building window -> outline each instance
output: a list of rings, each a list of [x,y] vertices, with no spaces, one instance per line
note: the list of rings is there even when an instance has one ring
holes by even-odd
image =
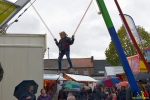
[[[105,72],[103,71],[98,71],[98,73],[103,74]]]
[[[74,74],[78,74],[78,70],[75,69],[74,72]]]
[[[84,75],[88,75],[88,70],[86,68],[84,71]]]

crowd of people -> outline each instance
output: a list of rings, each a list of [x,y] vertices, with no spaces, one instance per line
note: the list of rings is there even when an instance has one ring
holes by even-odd
[[[127,86],[121,86],[121,87],[119,90],[116,86],[106,87],[105,86],[101,84],[97,84],[95,88],[93,89],[89,87],[87,88],[84,87],[79,90],[81,91],[68,91],[66,92],[64,87],[61,87],[63,88],[59,90],[58,99],[59,100],[133,100],[132,96],[133,97],[134,96],[132,91],[129,85]],[[52,100],[50,95],[46,93],[46,91],[45,89],[41,89],[41,94],[37,99],[34,93],[33,95],[34,86],[30,86],[27,92],[26,92],[21,96],[19,100]],[[138,83],[137,84],[139,88],[140,89],[142,94],[147,98],[143,99],[141,100],[150,100],[149,98],[150,96],[150,81],[148,81],[146,85],[143,86],[143,82],[140,80],[136,82]]]
[[[117,98],[116,92],[117,94],[117,92],[115,88],[113,87],[108,87],[110,88],[105,87],[101,84],[98,84],[92,91],[92,88],[88,87],[90,88],[86,90],[84,87],[83,87],[80,92],[64,92],[65,88],[63,88],[59,91],[58,100],[125,100],[127,99],[122,99],[124,95],[125,88],[122,87],[122,90],[120,91],[120,95],[123,95],[123,96],[119,96],[122,98],[118,99]]]
[[[134,95],[129,85],[127,86],[121,86],[120,90],[119,88],[118,90],[116,86],[106,87],[105,86],[101,84],[97,84],[97,86],[92,90],[90,87],[87,91],[85,88],[82,88],[80,92],[64,92],[65,88],[63,88],[59,91],[58,100],[133,100]],[[144,94],[143,94],[141,94],[145,96],[145,99],[143,97],[142,100],[149,100],[150,94],[150,81],[144,86],[142,86],[143,82],[140,80],[136,82],[138,86],[141,91],[141,93],[143,93],[144,90]]]

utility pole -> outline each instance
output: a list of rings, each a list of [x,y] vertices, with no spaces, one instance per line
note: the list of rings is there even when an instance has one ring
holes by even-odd
[[[48,60],[49,58],[49,46],[48,48]]]

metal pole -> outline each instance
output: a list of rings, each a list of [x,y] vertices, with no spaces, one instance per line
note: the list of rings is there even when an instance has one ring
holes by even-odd
[[[147,62],[140,49],[137,43],[136,42],[136,41],[127,23],[123,13],[120,7],[118,2],[116,1],[118,0],[114,0],[118,9],[119,12],[121,16],[127,30],[131,38],[134,45],[137,50],[137,51],[144,63],[148,71],[150,72],[150,68]]]
[[[48,60],[49,58],[49,46],[48,48]]]
[[[121,62],[127,78],[129,83],[132,90],[132,92],[136,92],[136,95],[139,95],[137,94],[141,95],[141,93],[136,83],[135,79],[131,70],[128,62],[126,58],[126,55],[125,55],[121,44],[118,37],[115,29],[109,14],[105,5],[104,1],[102,0],[96,0],[98,1],[98,5],[100,6],[102,13],[103,18],[107,27],[113,42],[115,46],[115,48],[118,54],[118,56]]]

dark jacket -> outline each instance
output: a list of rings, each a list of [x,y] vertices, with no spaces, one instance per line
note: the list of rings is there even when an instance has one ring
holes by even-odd
[[[66,92],[64,92],[64,89],[62,89],[59,91],[58,98],[59,99],[67,99]]]
[[[37,100],[51,100],[50,96],[48,95],[44,96],[40,95]]]
[[[70,44],[71,46],[74,42],[74,38],[70,39],[72,38],[66,37],[64,38],[59,40],[59,43],[56,39],[56,42],[55,40],[57,47],[58,45],[59,51],[70,51]]]
[[[19,100],[27,100],[25,99],[29,96],[32,98],[29,100],[36,100],[36,96],[32,93],[28,91],[24,93]]]
[[[126,90],[120,90],[118,94],[119,98],[119,100],[126,100]]]
[[[106,94],[98,88],[97,87],[95,96],[96,100],[105,100],[106,98]]]
[[[0,82],[2,80],[4,72],[2,67],[0,62]]]

